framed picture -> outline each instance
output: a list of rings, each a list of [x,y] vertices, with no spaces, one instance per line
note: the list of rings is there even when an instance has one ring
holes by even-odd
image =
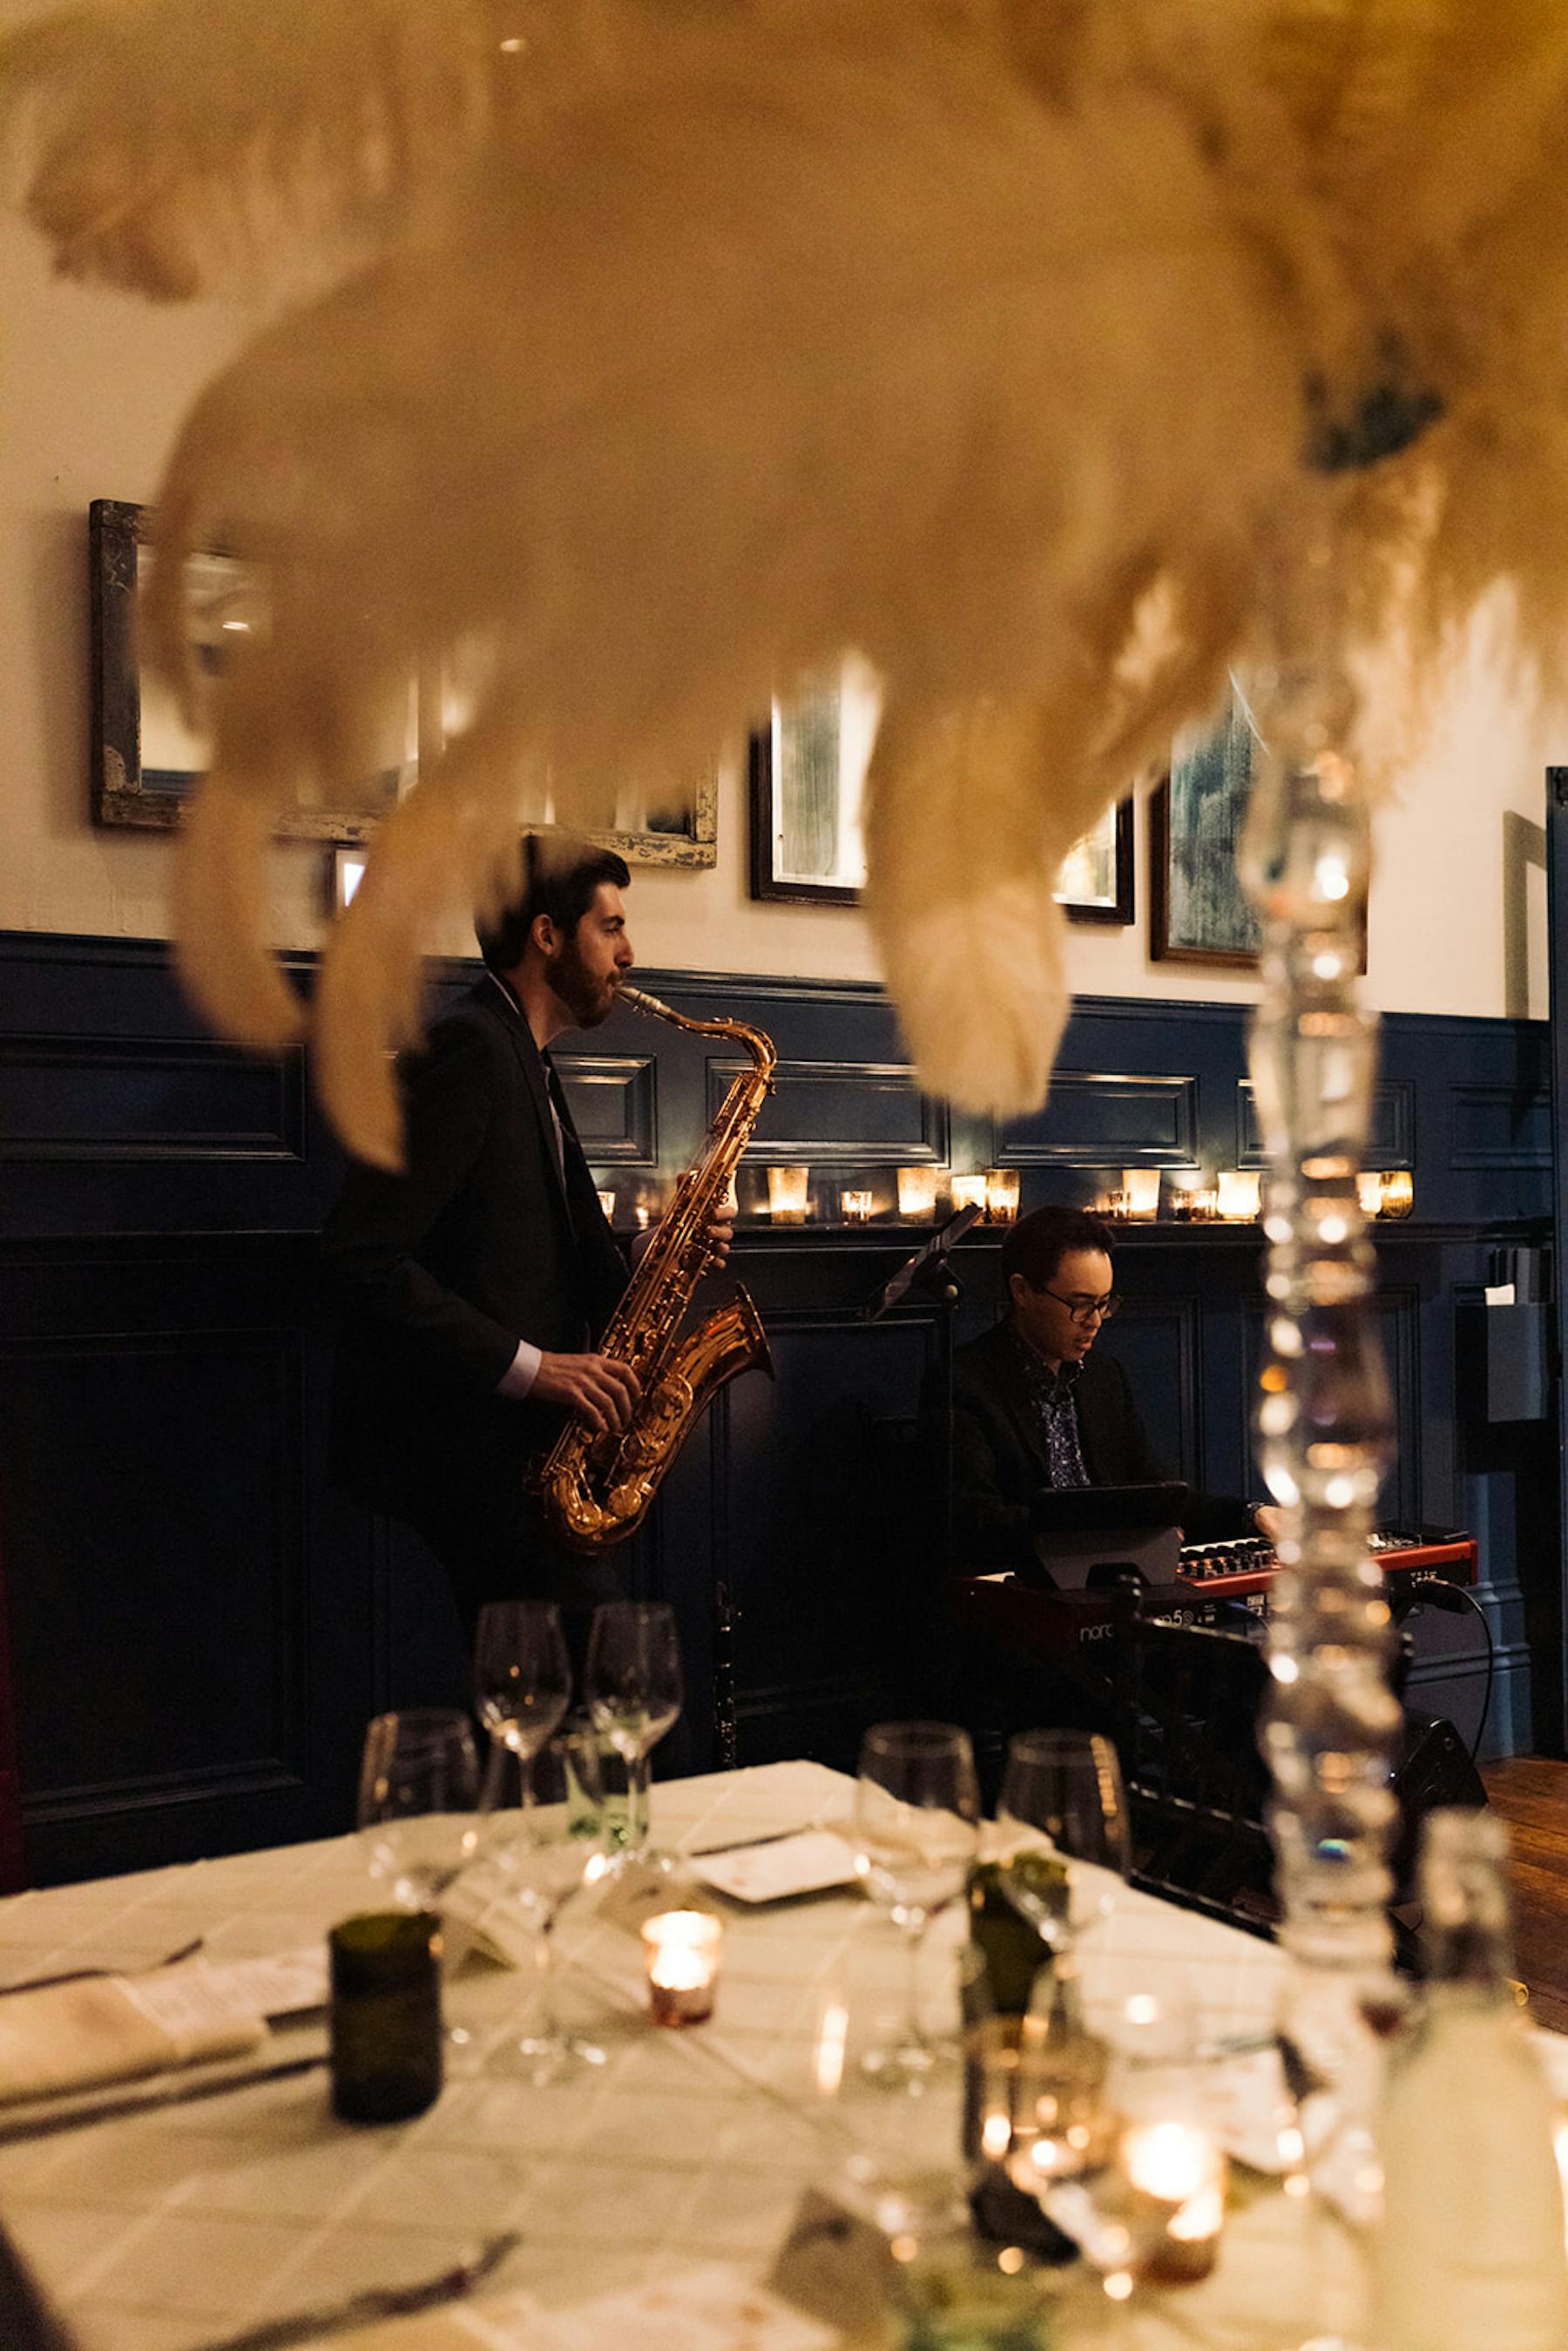
[[[859,901],[866,878],[862,812],[863,783],[875,736],[880,701],[873,674],[852,656],[840,670],[811,682],[788,705],[773,705],[768,727],[754,732],[749,744],[750,883],[754,899],[852,905]],[[1056,896],[1073,921],[1129,925],[1134,919],[1133,805],[1129,799],[1110,810],[1071,852],[1062,865]]]
[[[849,905],[858,903],[866,877],[862,811],[863,785],[880,712],[880,698],[870,671],[850,660],[841,668],[811,682],[787,705],[773,703],[768,726],[752,733],[749,747],[751,895],[758,901],[794,901]]]
[[[1153,959],[1256,970],[1261,928],[1238,875],[1237,854],[1252,778],[1258,736],[1240,694],[1235,694],[1224,719],[1207,733],[1177,739],[1168,777],[1150,796],[1151,953]]]
[[[171,693],[139,662],[138,606],[157,559],[152,510],[123,501],[97,500],[90,507],[92,713],[90,805],[95,823],[172,830],[205,770],[209,752],[201,733],[189,731]],[[418,778],[421,749],[437,748],[460,712],[462,693],[435,664],[363,716],[359,740],[344,761],[350,776],[332,806],[291,809],[279,820],[278,835],[355,846],[370,840],[379,820]],[[185,579],[187,626],[201,671],[217,676],[235,645],[267,623],[266,578],[262,569],[215,549],[188,559]],[[706,867],[716,862],[717,767],[695,778],[683,805],[644,811],[629,791],[625,828],[594,831],[590,837],[637,863]],[[555,811],[547,806],[537,820],[551,823]]]
[[[1133,804],[1129,797],[1106,810],[1096,824],[1077,841],[1062,862],[1055,894],[1071,921],[1126,925],[1134,919]]]

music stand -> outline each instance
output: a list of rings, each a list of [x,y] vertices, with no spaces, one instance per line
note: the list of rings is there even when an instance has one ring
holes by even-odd
[[[861,1308],[860,1320],[869,1323],[876,1322],[917,1289],[937,1307],[938,1387],[942,1402],[942,1576],[944,1588],[951,1576],[953,1562],[952,1427],[953,1424],[953,1315],[963,1296],[962,1286],[948,1261],[950,1251],[981,1217],[983,1209],[972,1205],[953,1214]]]

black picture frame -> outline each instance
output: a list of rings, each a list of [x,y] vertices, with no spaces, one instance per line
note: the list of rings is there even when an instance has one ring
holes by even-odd
[[[1135,919],[1134,824],[1134,802],[1130,796],[1118,801],[1092,831],[1107,834],[1112,862],[1113,884],[1111,892],[1103,897],[1075,898],[1059,890],[1056,896],[1069,921],[1081,924],[1131,926]]]
[[[758,902],[853,906],[860,903],[863,893],[858,883],[808,879],[781,870],[776,848],[775,790],[772,727],[755,729],[749,736],[747,756],[749,831],[749,885],[751,897]]]
[[[863,893],[860,883],[833,878],[811,878],[785,867],[779,850],[785,829],[778,805],[774,762],[774,726],[753,730],[747,746],[747,780],[750,894],[755,901],[850,906],[860,904]],[[1077,923],[1129,925],[1135,920],[1133,801],[1129,796],[1103,818],[1112,862],[1113,888],[1103,897],[1072,898],[1060,892],[1057,898],[1070,920]],[[831,699],[831,688],[818,690],[824,707]]]

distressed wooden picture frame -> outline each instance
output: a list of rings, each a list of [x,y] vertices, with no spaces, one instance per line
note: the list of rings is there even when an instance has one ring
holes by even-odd
[[[152,510],[130,502],[100,499],[89,506],[91,674],[90,814],[102,826],[173,831],[204,771],[204,747],[187,733],[165,687],[142,671],[137,648],[137,603],[155,554]],[[379,820],[418,778],[421,679],[410,678],[406,706],[387,711],[382,736],[367,759],[365,776],[344,806],[291,809],[279,819],[278,836],[353,847],[372,839]],[[717,767],[692,778],[690,807],[634,829],[595,831],[587,836],[638,864],[704,868],[717,862]],[[250,626],[259,591],[256,572],[220,549],[193,559],[188,578],[195,642],[218,664],[225,632]]]

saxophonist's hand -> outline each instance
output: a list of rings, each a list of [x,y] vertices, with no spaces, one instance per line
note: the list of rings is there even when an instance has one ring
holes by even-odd
[[[597,1353],[542,1353],[529,1395],[547,1403],[564,1405],[596,1432],[623,1429],[628,1424],[640,1392],[640,1384],[631,1366]]]
[[[729,1253],[734,1236],[734,1224],[732,1219],[723,1216],[709,1223],[706,1228],[710,1267],[719,1267],[725,1263]]]

